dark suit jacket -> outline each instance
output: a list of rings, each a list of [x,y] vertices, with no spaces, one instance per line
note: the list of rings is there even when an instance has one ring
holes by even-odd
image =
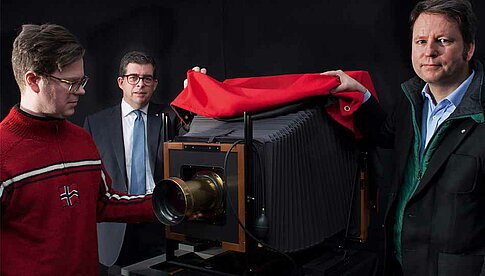
[[[123,138],[121,111],[121,104],[116,105],[86,117],[84,124],[84,128],[91,134],[97,146],[104,164],[112,180],[112,186],[116,191],[127,192],[128,187]],[[166,134],[162,118],[162,113],[169,114],[168,109],[158,104],[150,103],[147,116],[147,142],[150,167],[153,174],[155,183],[163,179],[163,145],[164,137],[171,139],[174,133],[170,119],[167,119],[168,125]],[[123,241],[125,234],[125,228],[126,224],[120,223],[98,223],[98,246],[100,258],[100,262],[105,265],[110,266],[117,260]],[[159,224],[157,233],[144,233],[143,239],[149,243],[146,252],[150,252],[150,247],[160,245],[160,240],[163,240],[163,226]],[[175,117],[172,112],[170,117],[173,121]],[[153,239],[153,243],[149,242]]]
[[[401,237],[402,259],[402,268],[405,275],[478,275],[485,272],[485,124],[484,120],[485,100],[484,73],[482,65],[477,62],[474,67],[475,75],[459,106],[439,128],[435,134],[442,133],[441,137],[431,150],[432,154],[421,176],[416,190],[405,206]],[[401,85],[405,93],[392,114],[385,121],[375,99],[371,99],[363,105],[356,116],[360,120],[359,124],[368,138],[385,147],[394,146],[394,175],[385,222],[386,230],[386,274],[390,274],[394,246],[393,237],[393,230],[395,222],[396,204],[403,181],[409,159],[412,153],[417,130],[421,129],[423,99],[420,93],[425,83],[417,77]]]

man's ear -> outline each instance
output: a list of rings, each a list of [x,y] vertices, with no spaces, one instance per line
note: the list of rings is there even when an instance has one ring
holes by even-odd
[[[467,62],[471,60],[474,54],[475,50],[475,42],[473,42],[468,44],[468,47],[465,48],[464,57],[464,58]]]
[[[153,88],[154,92],[156,90],[158,83],[158,79],[154,79]]]
[[[124,78],[122,77],[118,77],[117,80],[118,85],[121,90],[123,90],[122,84],[123,86]]]
[[[34,72],[32,71],[28,71],[24,76],[24,80],[26,84],[26,86],[30,87],[30,88],[33,92],[38,93],[40,92],[40,83],[41,77]]]

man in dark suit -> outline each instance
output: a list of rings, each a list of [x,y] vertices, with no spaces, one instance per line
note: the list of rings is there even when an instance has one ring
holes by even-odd
[[[137,194],[152,193],[155,184],[163,178],[163,141],[172,136],[169,119],[164,115],[168,113],[168,108],[150,101],[158,83],[156,76],[156,65],[153,58],[144,53],[134,51],[126,54],[121,60],[117,82],[123,94],[121,103],[86,117],[84,127],[92,136],[98,148],[106,168],[113,180],[115,190]],[[102,274],[106,274],[108,267],[117,265],[108,271],[114,271],[118,267],[129,265],[146,259],[164,253],[164,228],[162,224],[133,224],[111,223],[98,223],[98,248]],[[139,175],[145,183],[143,187],[134,187],[132,180],[137,169],[143,168]],[[142,165],[136,164],[135,157],[140,149],[136,149],[136,145],[142,145]],[[137,129],[137,121],[141,122],[142,129]],[[137,134],[142,140],[137,142]]]

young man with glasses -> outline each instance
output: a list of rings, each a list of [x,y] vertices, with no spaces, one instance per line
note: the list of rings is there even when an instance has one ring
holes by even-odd
[[[20,104],[13,107],[0,126],[0,275],[95,275],[99,272],[96,230],[96,221],[122,221],[127,222],[156,221],[151,205],[151,196],[122,194],[111,189],[111,179],[105,169],[94,142],[86,131],[65,119],[74,113],[80,96],[84,95],[88,78],[85,76],[83,58],[85,50],[75,37],[62,26],[50,24],[40,25],[25,25],[13,43],[12,66],[20,91]]]
[[[113,188],[122,192],[131,191],[139,193],[152,193],[156,182],[163,179],[163,145],[164,137],[172,137],[171,123],[168,118],[168,105],[161,105],[150,101],[158,84],[156,76],[156,64],[153,58],[143,52],[133,51],[125,54],[120,63],[117,83],[122,93],[122,98],[119,104],[86,117],[84,127],[92,136],[101,154],[102,159],[114,183]],[[110,266],[109,272],[115,272],[121,267],[135,263],[160,254],[164,253],[164,228],[162,224],[142,224],[98,223],[98,232],[100,260],[102,272]],[[141,174],[145,181],[145,186],[134,188],[134,171],[144,166]],[[136,161],[134,155],[143,150],[143,162]],[[141,116],[141,131],[136,128],[138,115]],[[142,132],[141,141],[136,141],[138,132]],[[164,133],[166,123],[170,133]],[[139,144],[143,144],[142,149],[135,147]],[[173,120],[176,116],[170,116]]]

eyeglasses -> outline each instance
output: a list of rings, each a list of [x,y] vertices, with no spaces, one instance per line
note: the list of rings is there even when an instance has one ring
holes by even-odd
[[[80,89],[78,88],[82,87],[84,88],[87,83],[89,79],[89,77],[87,76],[83,76],[80,80],[76,81],[67,80],[56,77],[52,75],[48,75],[46,76],[57,80],[59,80],[58,81],[69,85],[69,90],[68,88],[69,93],[75,93]]]
[[[136,74],[129,74],[127,75],[123,75],[123,77],[126,77],[129,84],[134,85],[138,84],[139,81],[142,80],[144,84],[148,86],[153,84],[153,83],[155,80],[153,76],[140,76]]]

